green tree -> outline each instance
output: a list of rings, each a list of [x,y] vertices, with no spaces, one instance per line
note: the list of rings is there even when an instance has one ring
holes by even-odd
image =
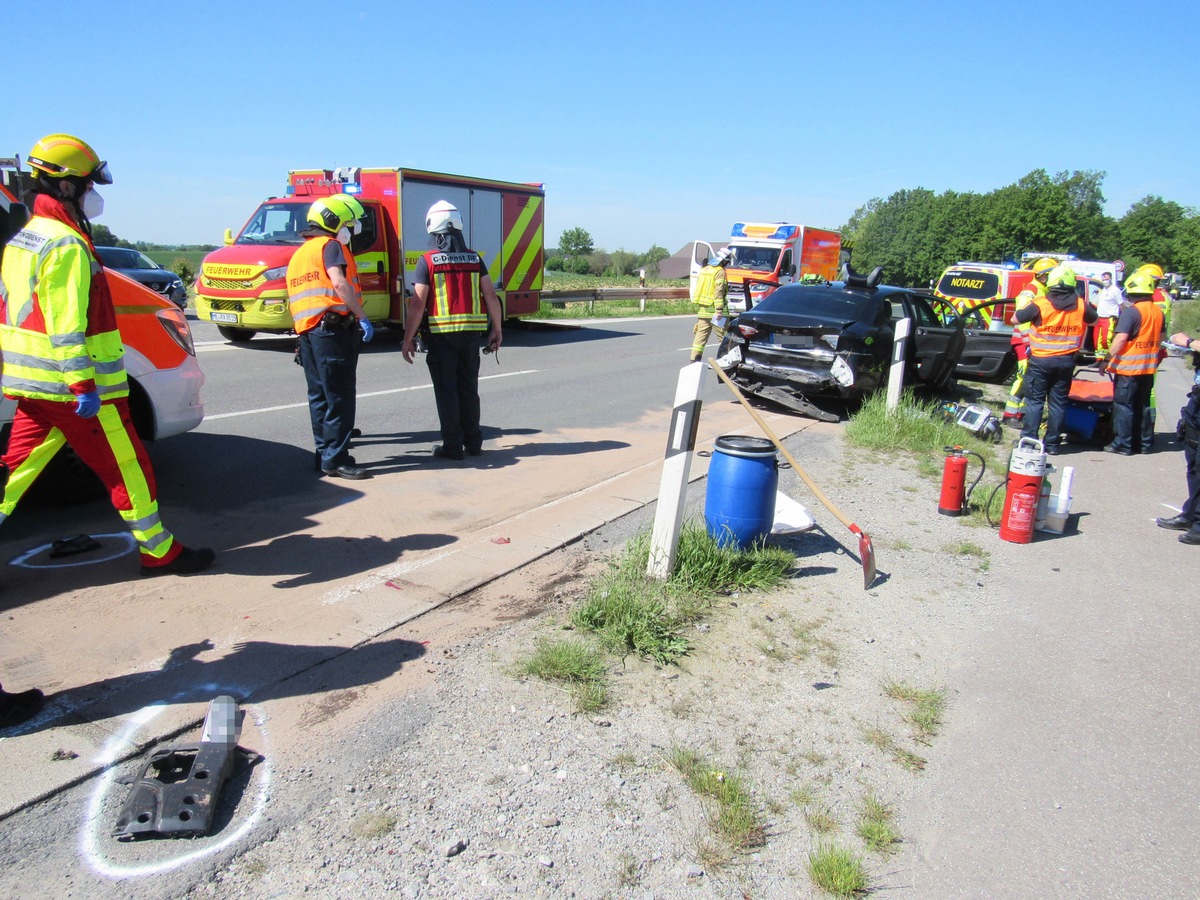
[[[602,250],[595,250],[586,257],[586,272],[596,276],[603,275],[610,266],[611,258],[609,252]]]
[[[1177,225],[1172,253],[1174,268],[1184,274],[1190,283],[1195,284],[1200,280],[1200,211],[1191,210]]]
[[[99,246],[115,246],[133,249],[135,245],[127,241],[116,237],[113,233],[106,225],[98,223],[92,223],[92,233],[93,243]]]
[[[577,227],[563,231],[559,241],[559,253],[567,259],[571,259],[588,256],[594,252],[593,240],[588,232],[584,228]]]
[[[609,264],[605,274],[618,276],[634,274],[640,263],[640,256],[626,251],[623,249],[619,249],[610,255]]]
[[[671,254],[664,248],[654,243],[641,257],[637,264],[638,268],[645,267],[647,276],[656,278],[659,274],[659,266],[662,261],[670,257]]]
[[[1135,203],[1119,221],[1121,248],[1128,262],[1134,265],[1150,262],[1158,263],[1166,270],[1173,270],[1176,265],[1174,258],[1177,232],[1184,219],[1184,209],[1180,204],[1155,196],[1148,196]]]

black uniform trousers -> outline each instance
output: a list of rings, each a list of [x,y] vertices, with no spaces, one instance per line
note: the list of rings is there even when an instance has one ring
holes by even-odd
[[[1150,404],[1155,382],[1155,373],[1142,375],[1114,375],[1113,418],[1114,438],[1111,445],[1119,451],[1137,453],[1149,453],[1153,445],[1155,423]]]
[[[349,446],[356,415],[356,373],[361,341],[360,330],[353,316],[337,317],[328,315],[316,327],[299,336],[300,359],[306,378],[310,416],[315,445],[322,469],[328,471],[350,463]]]
[[[480,451],[482,444],[480,425],[480,403],[478,388],[481,342],[486,332],[476,330],[438,333],[427,332],[424,336],[427,363],[431,376],[444,450],[451,454],[465,451],[474,454]]]
[[[1190,532],[1200,535],[1200,459],[1200,383],[1197,383],[1190,391],[1188,404],[1181,410],[1184,428],[1184,455],[1186,466],[1186,479],[1188,491],[1188,498],[1182,507],[1181,514],[1191,522]]]

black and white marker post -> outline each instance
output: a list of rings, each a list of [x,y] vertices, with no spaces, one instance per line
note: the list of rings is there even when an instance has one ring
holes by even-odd
[[[681,368],[670,424],[647,568],[647,576],[664,581],[671,575],[677,551],[685,504],[692,454],[694,449],[701,408],[701,378],[707,367],[703,362],[696,362]]]
[[[887,392],[887,408],[889,412],[893,410],[898,406],[903,387],[905,358],[908,338],[910,333],[911,320],[906,317],[902,317],[896,322],[891,365],[889,376]]]

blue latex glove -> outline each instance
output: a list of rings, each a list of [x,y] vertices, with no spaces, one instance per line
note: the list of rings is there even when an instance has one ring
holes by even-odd
[[[78,416],[82,418],[91,418],[97,415],[101,406],[101,401],[97,392],[91,391],[77,396],[75,411]]]
[[[371,341],[374,335],[374,328],[370,321],[366,319],[359,320],[359,325],[362,331],[364,344]]]

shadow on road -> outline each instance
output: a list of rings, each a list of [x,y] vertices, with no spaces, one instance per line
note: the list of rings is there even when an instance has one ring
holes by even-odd
[[[51,694],[42,713],[34,720],[6,734],[30,734],[54,727],[83,724],[126,715],[155,704],[205,704],[223,693],[240,702],[258,703],[311,694],[327,694],[366,686],[390,677],[406,663],[418,659],[427,652],[419,642],[397,639],[366,643],[353,647],[297,645],[258,641],[237,644],[221,657],[209,658],[216,647],[211,639],[174,648],[159,671],[121,675]],[[336,659],[337,665],[325,665]]]

